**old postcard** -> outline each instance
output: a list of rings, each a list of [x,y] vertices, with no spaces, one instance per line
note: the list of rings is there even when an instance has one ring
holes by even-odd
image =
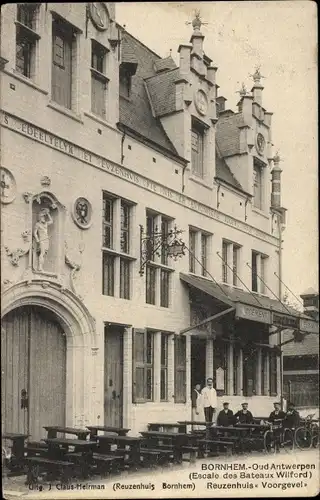
[[[4,5],[1,10],[1,284],[2,477],[4,498],[83,499],[314,496],[319,492],[319,315],[317,205],[317,4],[305,1],[230,2],[16,3]]]

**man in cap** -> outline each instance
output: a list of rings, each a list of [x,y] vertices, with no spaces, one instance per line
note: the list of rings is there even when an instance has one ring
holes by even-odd
[[[294,404],[290,401],[287,405],[287,410],[283,424],[284,424],[284,427],[288,428],[293,429],[299,426],[300,422],[300,417],[299,413],[295,408]]]
[[[250,424],[254,423],[254,419],[252,414],[248,409],[248,404],[247,402],[243,402],[241,406],[242,406],[242,409],[238,411],[235,415],[235,419],[236,423],[245,424]]]
[[[223,426],[225,427],[233,425],[234,420],[234,416],[232,410],[229,409],[229,403],[224,401],[223,405],[223,409],[219,412],[217,420],[217,425]]]
[[[205,421],[211,424],[215,415],[217,404],[217,396],[215,388],[213,386],[213,379],[208,377],[206,387],[203,388],[201,392],[201,401],[204,409]]]
[[[282,421],[285,417],[286,416],[285,412],[281,410],[281,405],[279,402],[275,402],[274,405],[274,411],[271,412],[269,416],[268,421],[272,423],[275,423],[275,421]]]

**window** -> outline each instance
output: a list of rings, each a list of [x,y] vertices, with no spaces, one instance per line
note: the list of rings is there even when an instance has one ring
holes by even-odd
[[[126,299],[130,299],[130,261],[126,260],[128,259],[120,258],[120,298]]]
[[[266,278],[266,269],[267,261],[268,257],[259,253],[260,252],[252,251],[252,260],[251,264],[252,276],[252,291],[258,292],[263,294],[266,293],[266,284],[265,286]]]
[[[174,353],[174,399],[175,403],[186,403],[186,340],[185,336],[175,336]]]
[[[168,308],[170,304],[170,284],[172,269],[168,268],[168,251],[167,247],[168,237],[170,233],[170,227],[172,220],[162,214],[157,214],[150,210],[146,210],[146,257],[147,261],[146,268],[146,303]]]
[[[121,97],[130,98],[131,92],[131,82],[132,78],[131,74],[127,68],[122,65],[120,66],[119,79],[119,92]]]
[[[218,368],[222,368],[224,371],[224,380],[223,378],[224,385],[224,389],[217,387],[217,390],[225,394],[227,393],[227,381],[228,377],[227,356],[227,344],[223,342],[216,341],[215,343],[213,357],[213,376],[214,386],[216,386],[217,380],[216,375]]]
[[[257,268],[257,264],[258,254],[254,252],[252,252],[252,266],[251,264],[252,270],[252,291],[254,291],[258,292],[258,283]]]
[[[243,395],[249,397],[256,394],[256,383],[257,361],[258,357],[256,348],[253,346],[246,346],[243,351]]]
[[[238,271],[239,253],[240,247],[235,245],[233,245],[233,285],[236,286],[238,285]]]
[[[35,74],[35,63],[37,42],[40,37],[36,31],[37,17],[39,6],[36,4],[17,4],[17,11],[16,36],[16,70],[21,74],[28,78],[34,78]]]
[[[262,208],[262,167],[256,163],[254,163],[253,170],[253,206],[261,210]]]
[[[130,216],[133,205],[126,201],[108,194],[104,192],[103,197],[102,232],[103,260],[103,294],[129,300],[131,298],[130,294],[131,272],[131,263],[134,259],[130,254]],[[118,233],[116,226],[120,229]]]
[[[189,271],[193,273],[195,273],[195,267],[196,262],[195,258],[196,248],[196,231],[190,230],[189,231]]]
[[[161,269],[160,272],[160,279],[161,277],[160,286],[160,306],[168,308],[169,306],[169,291],[170,275],[170,271],[165,270]]]
[[[134,329],[133,334],[133,402],[153,401],[153,380],[154,346],[154,336],[153,332],[146,330]]]
[[[129,205],[122,200],[121,201],[121,238],[120,242],[121,252],[126,253],[124,254],[129,254],[129,250],[130,234],[129,230],[130,228],[130,205]]]
[[[270,396],[276,396],[277,394],[277,357],[276,353],[271,351],[269,357],[269,371],[270,375],[269,379],[270,385],[269,391],[270,389]]]
[[[147,264],[146,267],[146,303],[155,305],[156,303],[156,268]]]
[[[161,367],[160,378],[160,401],[168,401],[168,335],[161,332],[161,346],[160,355],[161,359],[160,363]]]
[[[75,74],[76,38],[76,33],[73,27],[68,23],[59,18],[55,18],[52,23],[52,99],[60,105],[69,109],[72,109],[72,96]]]
[[[202,263],[201,269],[201,273],[203,276],[207,276],[207,269],[208,261],[207,263],[208,245],[208,236],[202,233],[201,236],[201,265]]]
[[[115,256],[104,253],[103,256],[103,294],[106,295],[110,296],[114,296],[114,266]]]
[[[228,248],[229,244],[227,242],[223,241],[222,244],[222,281],[225,283],[229,282],[228,281],[228,267],[227,263],[228,259]]]
[[[202,178],[204,177],[204,168],[203,164],[204,160],[204,129],[198,124],[194,123],[191,130],[191,164],[192,174]]]
[[[104,118],[106,117],[106,92],[108,79],[105,75],[106,67],[106,48],[101,45],[94,40],[92,40],[91,57],[91,109],[93,113],[100,116]]]

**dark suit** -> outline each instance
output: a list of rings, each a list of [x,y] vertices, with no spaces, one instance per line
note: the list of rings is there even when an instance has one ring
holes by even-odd
[[[251,424],[255,422],[254,421],[252,413],[250,411],[246,411],[246,413],[244,413],[242,409],[235,414],[235,418],[236,422],[247,424]]]
[[[269,417],[268,420],[268,421],[273,423],[276,420],[282,420],[284,419],[286,415],[284,411],[280,410],[277,415],[275,412],[276,411],[271,412]]]
[[[294,410],[291,413],[287,412],[283,423],[285,428],[290,428],[290,429],[298,427],[300,423],[300,416],[298,411]]]
[[[218,415],[217,421],[217,425],[223,426],[226,427],[234,424],[234,416],[232,410],[227,410],[227,412],[224,411],[226,410],[221,410]]]

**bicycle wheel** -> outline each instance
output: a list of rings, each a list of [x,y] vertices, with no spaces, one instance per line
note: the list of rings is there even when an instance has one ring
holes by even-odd
[[[267,430],[264,434],[264,448],[266,452],[270,454],[275,453],[276,449],[275,445],[275,441],[273,432],[269,430]]]
[[[287,451],[293,450],[294,446],[294,436],[292,430],[288,428],[285,428],[282,435],[281,447],[285,449]]]
[[[307,449],[311,447],[312,441],[312,434],[310,430],[305,428],[306,427],[298,427],[295,432],[295,434],[294,438],[296,446],[301,449]]]
[[[316,448],[317,447],[319,446],[319,442],[320,428],[317,426],[315,426],[312,430],[312,447]]]

